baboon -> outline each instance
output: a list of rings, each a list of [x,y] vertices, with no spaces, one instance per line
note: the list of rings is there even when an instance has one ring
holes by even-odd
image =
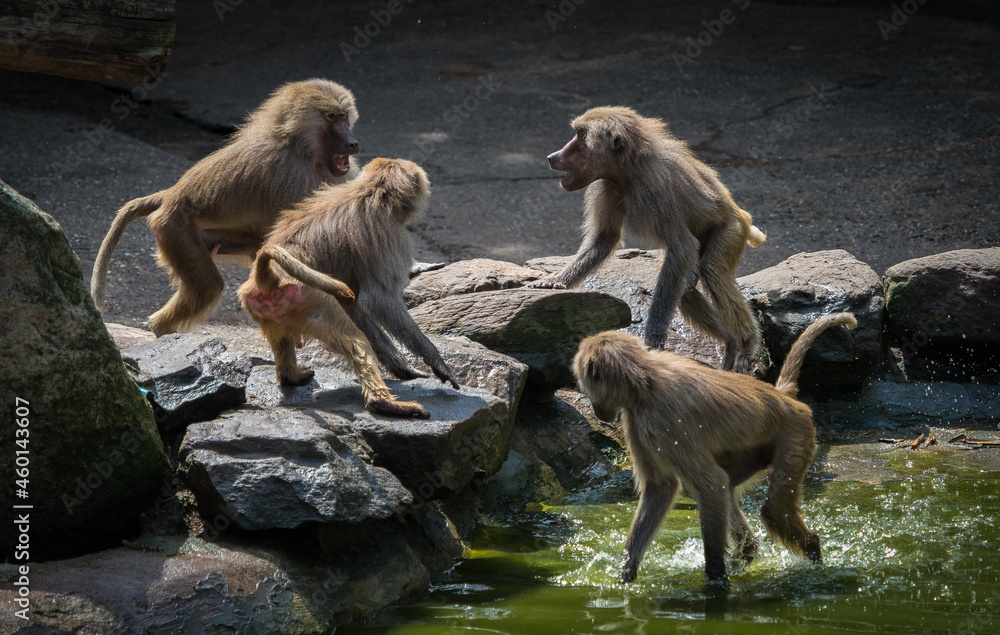
[[[551,169],[566,172],[560,184],[570,192],[586,187],[584,240],[572,263],[553,276],[534,282],[531,286],[561,288],[575,286],[604,261],[621,242],[623,228],[639,239],[650,241],[666,249],[645,328],[645,344],[651,348],[662,348],[676,305],[692,324],[725,344],[724,369],[750,373],[761,339],[759,326],[735,280],[735,271],[746,243],[756,248],[766,240],[747,212],[738,207],[714,170],[695,158],[686,143],[673,137],[662,120],[643,117],[626,107],[593,108],[571,122],[576,134],[562,149],[548,156]],[[697,289],[699,279],[708,298]]]
[[[412,260],[410,243],[404,223],[427,206],[431,188],[426,173],[415,163],[404,160],[374,159],[360,171],[355,181],[325,187],[281,215],[253,263],[250,278],[237,292],[245,309],[260,326],[274,353],[278,382],[283,385],[301,385],[313,379],[314,371],[299,369],[294,349],[303,336],[317,339],[333,352],[350,361],[361,383],[366,405],[377,411],[395,415],[429,416],[419,403],[395,401],[381,377],[374,359],[380,360],[397,378],[408,379],[427,376],[416,370],[400,355],[386,330],[427,363],[439,379],[459,388],[448,365],[409,315],[402,296]],[[337,303],[336,296],[357,298],[354,302]]]
[[[711,583],[728,586],[725,558],[728,537],[735,539],[738,556],[748,563],[753,559],[758,544],[738,504],[735,488],[764,469],[771,477],[761,516],[768,531],[792,551],[821,563],[820,538],[804,524],[800,507],[803,480],[814,456],[815,432],[810,408],[795,398],[799,373],[807,350],[819,334],[833,325],[857,326],[851,313],[836,313],[819,318],[804,331],[791,348],[775,386],[748,376],[716,369],[668,351],[645,349],[639,339],[629,334],[606,332],[586,338],[581,344],[572,366],[583,392],[589,397],[597,417],[610,422],[621,409],[623,430],[632,461],[639,502],[627,540],[622,582],[633,582],[643,555],[682,486],[697,501],[704,544],[706,573]]]
[[[158,264],[168,270],[176,294],[149,318],[150,329],[158,336],[182,330],[203,319],[217,304],[225,283],[212,259],[217,256],[232,256],[249,265],[282,210],[301,200],[322,184],[342,182],[354,175],[349,156],[359,153],[359,145],[351,130],[359,115],[352,92],[339,84],[321,78],[281,85],[240,127],[228,144],[196,163],[172,187],[131,201],[119,210],[101,246],[93,270],[90,293],[103,313],[109,260],[126,227],[138,218],[147,217],[156,237]]]

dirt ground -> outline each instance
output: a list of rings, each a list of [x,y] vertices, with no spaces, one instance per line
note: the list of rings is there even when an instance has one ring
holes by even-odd
[[[947,250],[1000,244],[1000,32],[995,24],[935,16],[920,9],[896,28],[890,7],[807,7],[748,0],[664,3],[592,0],[553,2],[404,2],[386,25],[374,22],[388,0],[343,3],[178,0],[175,52],[162,77],[143,86],[97,84],[0,70],[0,178],[33,199],[63,225],[81,259],[86,277],[115,210],[127,200],[171,185],[193,162],[220,146],[245,115],[282,82],[318,76],[342,82],[356,93],[362,118],[355,129],[366,160],[376,156],[407,157],[426,166],[435,188],[429,211],[411,227],[421,261],[488,257],[520,263],[532,257],[572,253],[579,244],[582,194],[562,192],[544,157],[570,139],[569,119],[590,107],[617,103],[666,120],[720,176],[769,237],[765,245],[745,252],[740,274],[770,266],[797,252],[842,248],[871,264],[878,273],[898,261]],[[154,266],[151,232],[141,223],[129,229],[114,256],[109,281],[107,320],[138,325],[170,296],[166,276]],[[227,292],[212,324],[247,325],[232,291],[246,273],[231,269]],[[113,131],[97,127],[110,118]]]

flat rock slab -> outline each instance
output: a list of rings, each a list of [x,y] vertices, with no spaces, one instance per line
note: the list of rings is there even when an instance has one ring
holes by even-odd
[[[506,458],[514,416],[506,401],[482,389],[465,386],[458,392],[434,379],[420,379],[406,382],[388,381],[389,388],[401,399],[418,401],[431,413],[431,419],[403,419],[374,414],[364,408],[361,390],[351,374],[339,366],[333,357],[321,349],[314,349],[307,365],[317,371],[312,385],[292,388],[279,387],[275,381],[272,366],[264,365],[254,368],[247,389],[250,404],[269,407],[281,405],[305,408],[318,413],[324,418],[341,417],[357,432],[371,449],[371,462],[390,471],[415,495],[419,502],[438,499],[460,490],[476,476],[488,476],[497,471]]]
[[[220,338],[211,335],[171,334],[148,343],[122,350],[122,355],[136,361],[140,369],[152,378],[154,385],[153,399],[160,409],[157,413],[157,421],[163,431],[171,431],[192,422],[210,420],[224,410],[238,406],[246,401],[245,388],[252,366],[250,360],[240,355],[229,354]]]
[[[858,327],[852,331],[841,328],[830,329],[816,340],[806,358],[806,366],[822,367],[825,379],[843,378],[858,379],[855,371],[871,365],[880,359],[883,311],[885,303],[880,279],[870,267],[842,249],[796,254],[777,265],[739,279],[740,284],[749,290],[752,307],[758,310],[761,316],[764,339],[776,367],[785,358],[796,338],[817,318],[834,312],[849,311],[857,317]]]
[[[647,318],[664,253],[662,250],[623,249],[618,251],[585,279],[579,288],[607,293],[626,302],[632,313],[632,323],[622,330],[643,338]],[[677,310],[673,317],[665,344],[666,349],[718,368],[722,365],[723,351],[721,343],[688,324]],[[525,267],[552,273],[559,271],[573,260],[573,256],[559,256],[534,259],[525,263]]]
[[[383,519],[397,513],[413,499],[395,477],[385,469],[370,466],[338,435],[351,434],[346,424],[335,430],[318,413],[288,408],[275,408],[268,410],[239,410],[212,421],[189,425],[180,450],[180,457],[188,469],[188,478],[209,518],[222,513],[236,526],[244,530],[293,529],[310,522],[358,523],[372,519]]]
[[[513,263],[489,259],[472,259],[452,263],[437,270],[420,273],[408,285],[403,294],[408,307],[413,307],[427,301],[454,295],[522,287],[526,283],[538,279],[544,275],[541,271],[518,266]]]
[[[928,338],[937,343],[945,343],[967,347],[975,344],[1000,345],[1000,248],[957,250],[906,261],[890,267],[884,277],[886,292],[886,328],[893,334],[907,339],[907,343],[919,347],[926,343]]]
[[[411,310],[411,315],[424,332],[441,335],[463,335],[489,348],[519,360],[529,367],[528,383],[543,389],[554,389],[573,384],[575,380],[570,368],[579,343],[584,337],[602,331],[622,328],[631,324],[630,310],[625,302],[601,292],[568,290],[511,289],[455,296],[429,301]]]

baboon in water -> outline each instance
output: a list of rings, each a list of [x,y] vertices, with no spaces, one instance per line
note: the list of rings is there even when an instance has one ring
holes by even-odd
[[[584,240],[572,263],[553,276],[534,282],[530,286],[563,288],[576,285],[604,261],[621,242],[623,229],[638,238],[652,242],[666,249],[649,313],[644,338],[647,346],[662,349],[673,313],[679,302],[681,314],[695,326],[725,344],[723,369],[750,373],[761,340],[760,328],[737,284],[734,274],[746,243],[756,248],[766,237],[752,222],[751,215],[739,207],[713,170],[695,157],[686,143],[673,137],[662,120],[643,117],[626,107],[602,107],[589,110],[571,123],[576,135],[565,147],[547,157],[552,170],[567,172],[560,184],[570,192],[586,187]],[[708,298],[697,289],[699,279]]]
[[[202,319],[216,306],[225,283],[212,258],[216,256],[234,256],[249,265],[280,213],[325,183],[343,182],[354,175],[349,156],[359,153],[359,145],[351,130],[359,115],[352,92],[339,84],[319,78],[282,85],[252,114],[227,145],[194,164],[171,188],[131,201],[120,209],[102,243],[92,272],[91,293],[100,311],[104,310],[107,270],[112,253],[130,222],[146,216],[155,234],[158,263],[168,271],[176,291],[172,298],[149,318],[150,328],[158,336],[182,330]]]
[[[303,336],[314,338],[351,363],[361,383],[366,406],[384,414],[430,416],[419,403],[397,401],[383,381],[375,360],[377,356],[395,376],[405,379],[426,376],[412,368],[399,353],[386,331],[425,361],[439,378],[459,388],[446,362],[409,315],[402,297],[412,259],[405,222],[426,207],[431,189],[425,172],[417,164],[404,160],[374,159],[349,183],[322,188],[314,195],[282,214],[254,262],[249,279],[237,292],[245,309],[260,326],[274,353],[278,380],[283,385],[300,385],[312,380],[314,371],[299,369],[294,349]]]
[[[704,544],[706,574],[711,582],[726,586],[728,582],[724,557],[729,537],[733,536],[743,561],[752,561],[758,544],[736,500],[736,487],[766,468],[771,480],[761,513],[766,529],[790,550],[821,563],[820,538],[805,525],[800,508],[803,480],[815,453],[815,431],[810,408],[796,399],[798,376],[806,353],[817,336],[832,325],[844,325],[852,329],[858,324],[851,313],[836,313],[815,320],[793,344],[775,386],[745,375],[719,370],[668,351],[645,349],[638,337],[610,331],[586,338],[580,346],[572,368],[599,419],[610,421],[621,411],[623,429],[632,461],[639,501],[626,544],[626,558],[622,578],[625,583],[636,579],[639,562],[682,486],[697,501]]]

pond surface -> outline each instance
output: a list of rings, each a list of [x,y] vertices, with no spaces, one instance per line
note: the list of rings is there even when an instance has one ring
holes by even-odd
[[[425,594],[387,610],[368,623],[338,628],[337,634],[401,634],[485,633],[502,634],[621,633],[762,634],[905,633],[909,634],[1000,633],[1000,473],[928,453],[893,450],[889,464],[897,475],[894,480],[839,481],[822,474],[809,474],[804,509],[807,524],[822,537],[824,565],[818,567],[789,554],[764,534],[758,515],[765,491],[763,482],[746,490],[741,503],[762,544],[756,562],[731,575],[732,593],[722,599],[704,594],[703,555],[697,513],[692,500],[681,497],[640,566],[638,581],[626,587],[617,583],[620,557],[635,506],[628,472],[604,485],[476,531],[469,541],[470,555]]]

